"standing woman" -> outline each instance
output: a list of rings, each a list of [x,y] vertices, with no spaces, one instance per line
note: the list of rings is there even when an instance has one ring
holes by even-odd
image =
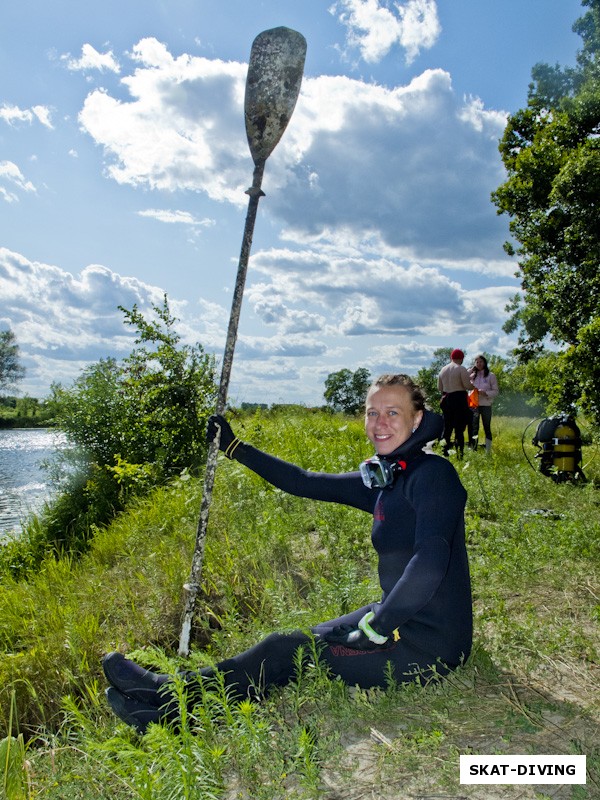
[[[356,471],[339,474],[311,472],[263,452],[237,438],[222,415],[209,419],[208,437],[211,441],[220,429],[219,447],[223,452],[280,489],[292,495],[351,506],[368,513],[372,519],[371,539],[378,558],[378,573],[381,592],[376,600],[343,616],[314,625],[310,631],[275,632],[242,653],[234,654],[211,668],[184,674],[193,700],[194,685],[220,671],[230,692],[239,698],[260,696],[272,686],[283,686],[295,678],[298,648],[314,650],[333,676],[361,688],[385,687],[390,668],[398,683],[447,674],[470,656],[472,636],[471,590],[465,538],[464,509],[467,495],[451,462],[427,450],[427,445],[442,434],[442,417],[425,409],[423,393],[408,375],[382,375],[369,389],[366,400],[365,431],[377,455],[361,464]],[[105,656],[102,667],[111,686],[107,689],[107,701],[118,716],[142,733],[150,722],[175,721],[178,715],[170,677],[146,670],[117,652]]]
[[[496,377],[489,369],[487,359],[482,355],[478,355],[470,372],[471,383],[478,391],[478,407],[473,410],[471,437],[471,446],[477,450],[478,444],[480,418],[483,425],[485,436],[485,444],[486,452],[490,454],[493,439],[491,430],[492,404],[493,400],[499,393],[498,385]]]

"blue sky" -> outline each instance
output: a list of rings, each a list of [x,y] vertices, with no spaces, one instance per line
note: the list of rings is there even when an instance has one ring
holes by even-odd
[[[244,130],[242,97],[252,39],[263,30],[284,25],[304,34],[308,47],[302,90],[290,124],[266,166],[230,386],[230,401],[322,403],[325,377],[340,368],[415,372],[428,365],[437,346],[460,346],[472,358],[481,350],[505,356],[516,343],[502,331],[507,300],[517,291],[516,264],[502,252],[509,221],[497,215],[488,195],[505,179],[497,147],[508,114],[525,105],[532,66],[539,61],[572,66],[580,41],[570,27],[585,11],[578,0],[198,0],[105,0],[101,5],[62,0],[25,0],[4,4],[0,13],[0,328],[15,331],[27,373],[20,392],[43,398],[54,380],[69,385],[91,361],[127,355],[133,343],[118,306],[148,310],[167,293],[182,338],[222,357],[253,167]]]

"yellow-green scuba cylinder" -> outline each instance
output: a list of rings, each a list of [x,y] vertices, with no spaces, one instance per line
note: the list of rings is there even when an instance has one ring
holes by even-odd
[[[555,434],[553,456],[553,463],[555,468],[559,471],[573,473],[576,471],[576,459],[577,451],[576,446],[577,438],[577,434],[572,425],[566,424],[561,424],[556,427]]]
[[[582,455],[581,447],[582,443],[580,431],[574,419],[569,415],[561,415],[542,420],[538,427],[532,443],[540,449],[536,457],[540,459],[540,471],[557,482],[572,481],[577,479],[586,481],[581,467]]]

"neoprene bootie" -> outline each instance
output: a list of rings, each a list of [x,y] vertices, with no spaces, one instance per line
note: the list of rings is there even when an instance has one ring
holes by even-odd
[[[158,708],[164,705],[167,700],[168,691],[163,688],[171,680],[170,676],[157,673],[146,669],[127,659],[119,652],[111,652],[102,659],[102,666],[108,682],[120,692],[139,702],[152,705]]]
[[[158,708],[149,704],[141,703],[122,693],[112,686],[105,690],[107,700],[113,712],[123,721],[136,729],[138,733],[144,734],[149,724],[154,723],[159,723],[162,719],[162,715]]]

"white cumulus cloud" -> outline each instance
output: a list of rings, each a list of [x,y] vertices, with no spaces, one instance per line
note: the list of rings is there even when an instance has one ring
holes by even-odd
[[[490,203],[490,193],[505,178],[496,147],[505,123],[504,114],[484,108],[480,100],[456,98],[448,73],[440,69],[424,71],[406,85],[389,88],[342,76],[305,77],[297,106],[284,137],[267,164],[265,187],[269,197],[268,212],[283,222],[288,236],[298,239],[331,236],[341,229],[379,236],[383,244],[399,248],[420,259],[478,259],[495,247],[500,255],[507,228]],[[117,182],[169,191],[191,190],[205,193],[211,199],[244,205],[252,167],[243,126],[243,102],[246,66],[242,64],[182,55],[176,58],[156,39],[144,39],[132,50],[138,69],[122,79],[131,99],[117,99],[104,90],[90,92],[79,115],[82,126],[106,152],[108,174]]]
[[[247,69],[243,64],[188,56],[172,57],[162,44],[153,39],[144,39],[133,49],[133,56],[140,65],[133,74],[122,79],[132,98],[130,102],[115,99],[103,90],[93,91],[86,99],[79,116],[83,128],[104,148],[109,158],[108,174],[118,182],[172,191],[180,189],[203,190],[213,199],[243,202],[243,193],[248,184],[249,157],[241,110]]]
[[[332,6],[331,10],[347,28],[348,43],[349,47],[358,49],[363,59],[369,63],[378,62],[387,55],[394,46],[398,46],[404,50],[406,62],[410,64],[418,55],[421,50],[431,48],[437,40],[441,32],[435,0],[409,0],[405,2],[380,2],[380,0],[339,0]]]
[[[203,227],[214,227],[215,221],[208,218],[198,219],[193,216],[190,212],[178,210],[160,209],[146,209],[138,212],[139,216],[155,219],[158,221],[169,224],[180,224]]]
[[[132,332],[124,324],[119,305],[131,309],[135,303],[143,312],[162,303],[163,293],[158,287],[149,286],[134,278],[121,276],[102,265],[88,265],[76,277],[56,266],[33,261],[6,248],[0,248],[0,295],[2,302],[0,312],[3,323],[14,331],[26,369],[39,384],[30,388],[30,393],[41,396],[53,380],[63,381],[68,377],[75,377],[85,365],[105,357],[126,355],[133,347]]]
[[[111,50],[104,53],[99,52],[90,43],[85,43],[82,47],[81,57],[77,58],[73,58],[68,55],[62,57],[66,62],[68,69],[72,71],[87,71],[92,70],[107,71],[119,74],[120,70],[120,65]]]
[[[53,129],[51,118],[51,109],[43,105],[36,105],[28,109],[24,109],[14,105],[4,104],[0,107],[0,119],[10,125],[14,125],[18,123],[32,123],[36,118],[46,128]]]
[[[26,179],[17,165],[10,161],[0,161],[0,196],[7,202],[11,203],[19,200],[19,196],[16,192],[35,192],[35,187],[32,182]]]

